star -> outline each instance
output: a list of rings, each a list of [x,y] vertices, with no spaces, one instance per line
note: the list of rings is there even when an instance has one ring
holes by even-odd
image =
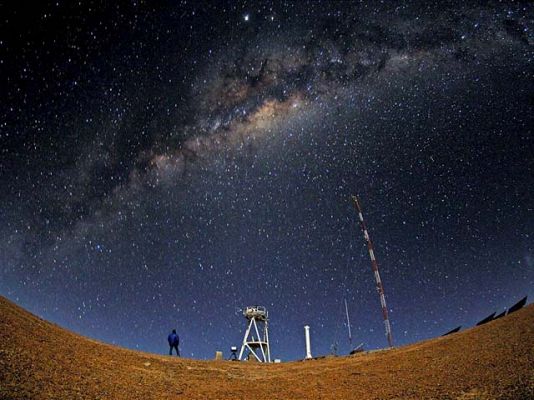
[[[335,341],[338,352],[348,352],[349,343],[341,337],[344,322],[338,318],[345,297],[358,340],[369,349],[387,346],[373,273],[350,195],[359,195],[380,270],[396,346],[438,335],[534,293],[532,234],[534,230],[532,180],[531,79],[531,5],[504,1],[482,6],[470,1],[451,7],[436,1],[424,8],[387,2],[286,1],[230,6],[217,2],[204,6],[185,1],[163,3],[151,12],[107,5],[95,12],[91,6],[43,8],[29,15],[18,2],[10,2],[2,48],[0,83],[6,100],[0,106],[0,294],[23,299],[23,305],[88,336],[160,353],[160,334],[178,322],[188,355],[211,358],[215,344],[223,349],[242,339],[242,321],[233,310],[255,304],[267,306],[273,322],[274,352],[285,360],[301,357],[302,314],[316,330],[317,352],[327,354]],[[83,318],[77,318],[79,304],[85,304]],[[210,325],[201,316],[210,314]]]

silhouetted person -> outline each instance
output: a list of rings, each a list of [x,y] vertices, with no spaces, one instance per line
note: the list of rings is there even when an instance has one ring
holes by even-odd
[[[172,333],[169,334],[168,339],[169,347],[170,345],[169,355],[172,355],[172,350],[176,348],[176,353],[178,357],[180,356],[179,347],[178,349],[179,343],[179,338],[177,334],[175,329],[173,329]]]

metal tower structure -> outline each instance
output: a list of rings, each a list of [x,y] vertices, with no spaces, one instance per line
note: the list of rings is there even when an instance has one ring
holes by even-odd
[[[385,328],[386,336],[388,341],[389,347],[393,347],[393,342],[390,322],[389,320],[385,297],[384,288],[380,276],[376,259],[373,245],[371,240],[363,217],[361,205],[357,196],[351,196],[359,218],[359,221],[368,250],[371,261],[372,268],[375,278],[377,290],[379,294]]]
[[[247,327],[239,355],[239,360],[242,360],[244,355],[248,355],[249,359],[252,355],[258,362],[271,362],[270,348],[268,330],[268,313],[265,307],[259,306],[248,306],[243,312],[243,314],[247,320]]]

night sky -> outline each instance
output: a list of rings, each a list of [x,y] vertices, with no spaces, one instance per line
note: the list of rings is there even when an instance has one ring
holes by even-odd
[[[313,1],[204,3],[194,0],[145,2],[44,1],[30,7],[20,2],[0,5],[0,293],[48,320],[92,338],[154,353],[167,353],[166,336],[173,327],[180,333],[183,356],[212,359],[215,351],[241,344],[246,322],[239,309],[252,304],[266,305],[271,317],[270,332],[273,358],[295,359],[304,357],[304,324],[311,325],[313,355],[328,354],[337,341],[340,355],[349,351],[343,301],[347,298],[355,345],[364,342],[366,349],[387,347],[380,307],[369,258],[350,196],[359,194],[379,263],[396,345],[403,345],[442,334],[460,324],[468,326],[534,292],[534,195],[533,80],[534,7],[531,2],[325,2]]]

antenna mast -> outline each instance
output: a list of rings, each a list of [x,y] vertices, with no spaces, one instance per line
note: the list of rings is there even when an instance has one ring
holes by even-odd
[[[363,217],[361,205],[357,196],[352,196],[355,208],[358,213],[359,221],[368,250],[371,261],[372,269],[374,273],[376,283],[376,287],[380,297],[380,300],[384,322],[386,335],[388,341],[389,347],[393,347],[393,342],[390,323],[386,303],[383,285],[380,276],[378,268],[378,264],[376,260],[373,246],[365,223]]]
[[[344,299],[346,316],[347,320],[348,331],[348,335],[351,351],[352,349],[352,340],[351,327],[348,310],[348,307],[346,299]]]

